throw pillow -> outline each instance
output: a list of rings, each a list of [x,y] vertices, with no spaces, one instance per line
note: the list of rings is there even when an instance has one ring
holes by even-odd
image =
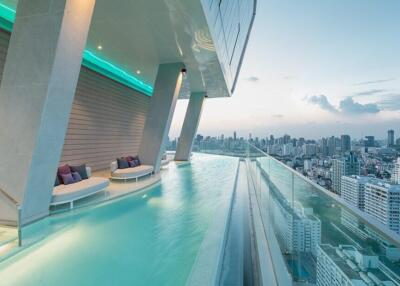
[[[70,173],[66,174],[61,174],[62,179],[65,186],[66,185],[71,184],[75,182],[73,176],[72,178],[72,174]]]
[[[118,169],[124,169],[129,168],[129,164],[127,160],[124,158],[117,158]]]
[[[137,166],[136,162],[135,161],[135,160],[131,161],[128,162],[130,167],[132,168]]]
[[[88,179],[88,177],[86,169],[86,165],[84,163],[83,165],[75,166],[70,166],[71,172],[78,172],[82,180]]]
[[[140,162],[139,156],[135,156],[134,159],[136,162],[137,166],[141,165],[141,160]]]
[[[74,180],[74,182],[78,182],[82,181],[82,179],[79,173],[77,172],[72,172],[72,176]]]

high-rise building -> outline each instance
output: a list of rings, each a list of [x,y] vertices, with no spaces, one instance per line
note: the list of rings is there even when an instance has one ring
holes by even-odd
[[[291,138],[290,135],[285,134],[283,137],[283,144],[285,144],[289,143]]]
[[[396,233],[400,234],[400,185],[390,184],[382,180],[375,179],[365,184],[365,206],[364,211]]]
[[[374,136],[365,136],[365,147],[375,147],[375,140]]]
[[[236,141],[237,139],[237,135],[236,131],[234,131],[233,140]]]
[[[327,138],[322,138],[321,145],[321,152],[323,156],[327,156],[329,155],[328,140]]]
[[[341,180],[342,176],[353,175],[359,175],[360,173],[360,163],[355,153],[351,152],[347,154],[342,158],[332,160],[332,181],[333,191],[338,194],[340,195],[341,191]]]
[[[313,214],[313,210],[309,208],[303,208],[299,203],[295,203],[294,208],[292,208],[287,200],[279,195],[275,197],[274,193],[271,193],[273,202],[271,206],[271,219],[276,231],[276,235],[280,242],[281,246],[285,252],[292,253],[302,252],[317,255],[317,247],[321,242],[321,220]]]
[[[353,175],[349,176],[342,176],[341,181],[341,191],[340,195],[346,202],[355,207],[361,209],[359,210],[364,210],[364,204],[365,196],[364,194],[365,184],[371,180],[371,177]]]
[[[341,152],[343,153],[347,152],[351,150],[351,139],[349,135],[341,135]]]
[[[394,176],[394,183],[396,184],[400,184],[400,158],[397,158],[396,163],[395,161]]]
[[[284,144],[283,147],[283,154],[281,155],[285,156],[289,156],[293,154],[294,148],[292,143],[286,143],[288,144]]]
[[[370,252],[357,250],[353,245],[339,245],[337,248],[329,244],[322,244],[318,246],[317,257],[317,269],[316,286],[358,286],[381,285],[395,285],[392,279],[379,269],[380,262],[378,256]]]
[[[395,141],[394,140],[394,130],[388,130],[387,146],[389,147],[394,146]]]
[[[306,143],[308,144],[303,145],[303,152],[304,156],[308,157],[316,155],[316,149],[317,149],[315,144],[310,144]]]
[[[328,138],[328,155],[331,156],[335,154],[336,150],[336,141],[334,136],[332,136]]]
[[[270,145],[274,145],[275,141],[275,139],[273,135],[270,135],[270,140],[269,141]]]

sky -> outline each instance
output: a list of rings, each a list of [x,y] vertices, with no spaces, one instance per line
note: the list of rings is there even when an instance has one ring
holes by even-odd
[[[232,135],[235,129],[240,136],[247,137],[250,132],[254,136],[264,137],[273,134],[278,137],[287,134],[297,137],[316,138],[333,135],[349,134],[354,138],[360,138],[366,135],[374,135],[379,138],[384,138],[388,129],[394,129],[396,138],[400,136],[400,0],[259,0],[256,17],[236,89],[231,98],[206,99],[198,132],[199,134],[216,136],[221,134]],[[180,131],[187,105],[187,100],[179,100],[171,127],[170,138],[179,137]]]

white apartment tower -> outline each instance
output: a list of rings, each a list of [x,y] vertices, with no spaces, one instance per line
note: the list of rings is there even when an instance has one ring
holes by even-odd
[[[400,235],[400,185],[396,185],[390,184],[378,179],[374,179],[369,182],[365,184],[365,207],[364,211],[386,226],[390,229]]]
[[[365,184],[371,180],[371,177],[354,175],[349,176],[342,176],[341,181],[341,196],[346,202],[355,207],[361,209],[359,210],[364,210],[364,200],[365,195],[364,194]]]
[[[351,152],[342,158],[332,160],[332,182],[333,190],[335,193],[340,195],[341,191],[341,180],[342,176],[351,175],[359,175],[360,173],[360,163],[356,155],[352,152]]]
[[[295,202],[294,210],[288,203],[288,202],[281,198],[282,199],[273,199],[274,203],[272,205],[272,218],[276,231],[277,237],[281,243],[281,247],[288,253],[305,252],[313,254],[315,257],[317,254],[317,247],[321,242],[321,222],[313,213],[312,209],[304,208],[297,202]]]
[[[396,184],[400,184],[400,158],[397,158],[396,162],[395,162],[394,179],[394,183]]]

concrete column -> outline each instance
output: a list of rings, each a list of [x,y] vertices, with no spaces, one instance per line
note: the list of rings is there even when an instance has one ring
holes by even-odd
[[[201,116],[205,93],[201,92],[202,93],[192,93],[189,100],[189,104],[186,113],[180,136],[178,141],[177,150],[175,156],[175,161],[187,161],[190,159],[190,155],[192,148],[194,139],[196,135]]]
[[[22,206],[22,222],[27,223],[47,215],[51,198],[57,168],[61,154],[82,60],[82,55],[85,45],[95,3],[95,0],[18,0],[16,19],[10,41],[0,89],[0,187]]]
[[[183,78],[181,70],[185,67],[182,63],[172,63],[170,64],[162,64],[159,66],[153,93],[145,124],[138,155],[143,164],[153,165],[155,169],[155,172],[159,172],[161,163],[162,154],[167,137],[169,132],[172,119],[182,82]]]

